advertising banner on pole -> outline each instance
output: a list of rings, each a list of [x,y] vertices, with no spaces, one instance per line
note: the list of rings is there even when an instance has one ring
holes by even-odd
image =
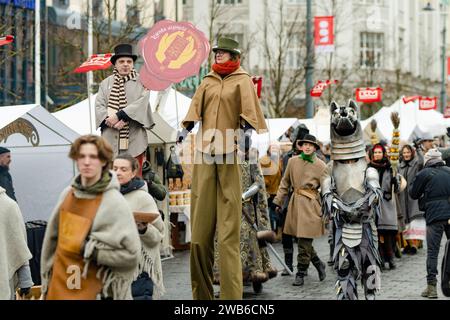
[[[356,91],[356,101],[360,102],[369,103],[378,102],[382,100],[382,93],[383,89],[381,88],[357,88]]]
[[[334,16],[316,16],[314,19],[314,39],[315,49],[316,53],[328,53],[334,51]]]

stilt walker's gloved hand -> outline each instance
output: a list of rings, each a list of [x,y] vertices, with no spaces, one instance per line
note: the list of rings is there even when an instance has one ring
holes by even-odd
[[[183,128],[183,129],[178,131],[176,141],[178,143],[182,143],[185,139],[189,132],[187,129]]]

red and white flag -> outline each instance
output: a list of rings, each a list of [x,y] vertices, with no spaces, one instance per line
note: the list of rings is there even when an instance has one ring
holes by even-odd
[[[314,40],[316,52],[325,53],[334,51],[334,16],[315,16],[314,19]]]
[[[112,64],[110,60],[112,56],[111,52],[106,54],[95,54],[90,57],[90,58],[77,68],[73,71],[76,73],[83,73],[96,70],[100,70],[109,68]]]
[[[416,100],[420,99],[420,96],[416,95],[417,96],[404,96],[403,99],[402,98],[404,104],[406,104],[410,102],[412,102]]]
[[[419,110],[436,110],[437,108],[437,97],[420,97],[419,100]]]
[[[0,46],[8,44],[13,42],[14,40],[14,36],[11,35],[7,35],[3,37],[0,37]]]
[[[262,77],[260,76],[261,77],[256,76],[252,76],[252,80],[255,87],[255,89],[257,93],[258,98],[261,98],[262,84]]]
[[[357,88],[356,91],[356,101],[360,102],[369,103],[378,102],[382,100],[382,93],[383,89],[378,87],[376,88]]]
[[[450,82],[450,57],[448,57],[447,60],[447,78]]]
[[[325,89],[331,84],[334,84],[338,82],[338,80],[329,80],[323,81],[319,80],[313,88],[311,89],[310,94],[313,97],[320,97]]]

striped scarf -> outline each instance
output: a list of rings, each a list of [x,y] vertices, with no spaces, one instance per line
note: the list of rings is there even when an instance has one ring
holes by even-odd
[[[113,86],[110,93],[108,104],[108,115],[116,114],[120,110],[127,106],[127,102],[125,90],[125,83],[130,80],[137,78],[137,73],[134,68],[127,76],[121,76],[115,67],[113,71],[114,81]],[[128,150],[129,140],[129,125],[127,122],[119,132],[119,150]]]

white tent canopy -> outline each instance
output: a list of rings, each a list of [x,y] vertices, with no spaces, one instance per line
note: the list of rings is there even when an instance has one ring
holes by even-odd
[[[446,132],[446,128],[449,124],[447,119],[444,119],[442,113],[432,110],[419,110],[419,104],[418,100],[405,104],[401,98],[389,107],[383,107],[375,114],[361,123],[364,133],[365,140],[370,140],[371,131],[370,127],[370,123],[374,118],[377,123],[377,134],[379,139],[383,139],[390,142],[392,137],[393,126],[391,120],[391,113],[395,111],[399,113],[400,119],[400,140],[412,142],[415,138],[423,136],[424,133],[428,133],[433,136],[444,135]]]
[[[176,140],[177,130],[181,121],[186,115],[190,105],[191,99],[178,92],[171,88],[161,92],[151,91],[149,100],[153,113],[155,124],[149,135],[149,144],[170,143],[174,143]],[[78,133],[83,134],[95,133],[100,135],[100,130],[95,128],[95,102],[96,94],[91,96],[91,114],[89,111],[89,101],[86,99],[70,107],[54,113],[54,116]]]
[[[309,129],[310,133],[316,137],[322,143],[326,144],[330,142],[330,113],[328,107],[320,107],[313,118],[309,119],[299,119],[299,122],[305,125]]]
[[[6,147],[11,150],[12,161],[10,167],[12,177],[18,203],[22,211],[25,221],[38,220],[47,220],[57,201],[58,197],[64,188],[69,185],[75,173],[75,167],[73,161],[67,157],[71,144],[79,135],[53,116],[49,112],[39,105],[19,105],[17,106],[0,107],[0,145]]]
[[[295,127],[298,123],[298,119],[294,118],[275,118],[273,119],[265,119],[268,128],[268,132],[262,134],[258,134],[254,131],[252,134],[252,147],[257,148],[259,152],[259,156],[261,157],[265,155],[270,145],[278,140],[290,127]]]

